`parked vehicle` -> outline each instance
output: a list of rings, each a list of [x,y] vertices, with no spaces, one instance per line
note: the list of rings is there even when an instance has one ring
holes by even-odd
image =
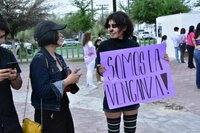
[[[1,44],[0,46],[6,49],[11,49],[12,47],[12,45],[10,44]]]
[[[28,42],[24,42],[23,45],[24,48],[27,49],[27,53],[30,54],[32,54],[32,44]],[[20,44],[17,42],[15,42],[16,49],[17,53],[17,55],[19,55],[20,49]]]
[[[27,49],[27,53],[30,54],[32,54],[32,44],[28,42],[24,42],[23,44],[23,48]],[[16,55],[19,55],[20,49],[21,46],[19,42],[14,42],[15,47]],[[0,46],[7,49],[12,49],[12,44],[1,44]]]
[[[134,32],[135,35],[139,35],[140,33],[144,32],[144,29],[140,29],[135,31]]]
[[[152,39],[153,37],[153,35],[146,31],[142,32],[139,32],[138,37],[138,39],[142,40],[145,39]]]
[[[68,38],[64,40],[64,45],[62,46],[68,45],[68,46],[80,44],[78,43],[80,42],[72,38]]]

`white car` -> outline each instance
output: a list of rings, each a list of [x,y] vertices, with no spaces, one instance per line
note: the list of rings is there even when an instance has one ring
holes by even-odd
[[[153,38],[152,34],[148,33],[150,32],[143,31],[145,32],[140,32],[138,35],[138,39],[142,40],[145,39],[152,39]]]
[[[6,49],[11,49],[12,47],[12,45],[10,44],[1,44],[0,46]]]
[[[32,44],[28,42],[24,42],[24,48],[26,48],[29,55],[30,54],[32,53]],[[13,43],[15,44],[15,50],[17,55],[19,55],[20,49],[20,44],[17,42]],[[0,46],[7,49],[12,49],[12,44],[1,44]]]
[[[30,54],[32,54],[32,44],[28,42],[24,42],[24,48],[28,49],[27,50],[27,53]],[[15,42],[16,50],[17,51],[17,55],[19,55],[20,49],[20,44],[17,42]]]
[[[69,39],[65,39],[64,42],[64,47],[65,45],[72,46],[70,45],[75,45],[79,44],[79,41],[76,40],[72,38],[67,38]]]

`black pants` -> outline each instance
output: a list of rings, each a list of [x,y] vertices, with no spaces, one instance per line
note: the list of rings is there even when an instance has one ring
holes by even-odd
[[[3,128],[4,127],[1,127],[0,132],[1,133],[22,133],[22,130],[21,129],[12,131],[5,132]]]
[[[188,57],[188,66],[189,68],[193,68],[194,66],[193,62],[194,50],[194,46],[187,45]]]
[[[183,42],[181,46],[180,44],[180,53],[181,61],[183,64],[184,60],[184,57],[186,46],[185,42],[184,44]]]
[[[19,123],[16,125],[19,125],[17,129],[13,129],[12,131],[12,129],[8,131],[5,131],[3,126],[1,125],[3,125],[1,121],[2,121],[0,118],[0,133],[22,133],[22,131],[21,127]],[[9,124],[9,126],[10,126],[10,125]],[[8,129],[7,128],[7,130],[8,130]]]
[[[72,118],[71,113],[69,107],[64,107],[66,108],[62,108],[61,111],[53,111],[43,110],[43,133],[74,133],[74,127]],[[36,109],[35,112],[35,121],[39,123],[41,123],[41,111],[40,109]]]

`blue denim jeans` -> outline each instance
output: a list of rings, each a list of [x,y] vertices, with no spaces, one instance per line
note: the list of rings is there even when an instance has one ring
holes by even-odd
[[[179,54],[180,48],[178,47],[174,47],[175,49],[175,57],[177,62],[180,62]]]
[[[196,84],[198,89],[200,89],[200,50],[195,49],[194,52],[194,57],[196,65]]]

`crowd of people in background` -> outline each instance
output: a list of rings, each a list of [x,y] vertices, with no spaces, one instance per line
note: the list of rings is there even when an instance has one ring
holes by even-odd
[[[174,33],[172,37],[173,45],[174,45],[175,55],[176,61],[179,63],[185,63],[185,62],[184,58],[186,49],[187,49],[188,55],[188,68],[193,69],[191,68],[195,68],[193,61],[194,54],[193,56],[194,50],[194,44],[192,40],[194,39],[194,31],[195,33],[194,27],[192,24],[189,28],[188,32],[186,35],[186,30],[185,28],[181,28],[180,33],[179,31],[179,27],[174,27]],[[165,35],[163,36],[161,37],[164,38],[165,38],[166,35]],[[179,55],[180,52],[180,57]]]
[[[185,58],[184,60],[185,55],[185,51],[187,50],[188,56],[187,67],[191,69],[196,69],[196,85],[199,90],[200,88],[200,23],[198,23],[196,27],[196,30],[194,25],[189,26],[188,32],[186,34],[186,29],[182,27],[179,33],[179,27],[174,27],[174,33],[171,39],[172,39],[175,52],[175,57],[177,62],[180,63],[185,63]],[[163,44],[167,44],[166,39],[167,41],[167,35],[163,35],[161,39],[161,43]],[[193,62],[195,60],[196,68]],[[180,57],[179,55],[180,52]]]

